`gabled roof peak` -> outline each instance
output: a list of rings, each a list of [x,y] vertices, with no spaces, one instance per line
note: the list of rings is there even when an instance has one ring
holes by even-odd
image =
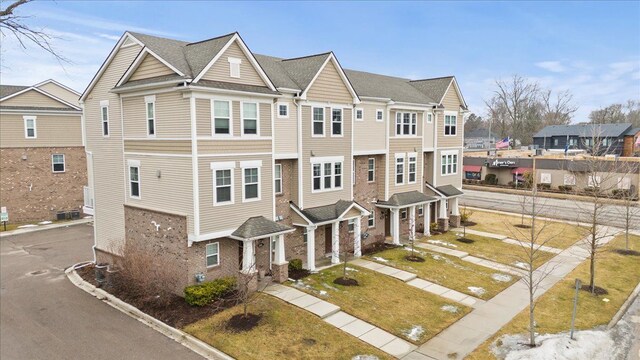
[[[281,59],[281,61],[285,61],[298,60],[316,57],[323,56],[327,56],[333,54],[332,50],[327,52],[310,55],[298,57],[293,58]]]
[[[186,44],[186,46],[190,46],[199,44],[204,43],[210,41],[221,39],[227,37],[228,37],[236,35],[240,35],[239,34],[236,30],[235,32],[229,33],[224,35],[218,36],[203,40]]]

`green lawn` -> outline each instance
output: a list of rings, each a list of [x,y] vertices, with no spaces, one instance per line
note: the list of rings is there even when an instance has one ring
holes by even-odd
[[[470,227],[470,229],[503,235],[516,239],[525,241],[529,241],[530,237],[530,230],[518,228],[514,226],[522,223],[522,216],[511,216],[489,212],[474,210],[469,210],[471,213],[470,220],[478,224]],[[537,238],[536,242],[539,243],[545,242],[546,246],[562,249],[568,248],[582,238],[587,235],[588,231],[586,228],[559,222],[539,220],[537,229],[544,227]],[[524,217],[524,225],[530,225],[532,219]]]
[[[604,288],[608,291],[607,295],[595,296],[582,290],[579,294],[576,324],[577,329],[590,329],[600,325],[608,324],[617,311],[640,281],[640,256],[621,255],[610,250],[624,248],[624,235],[616,237],[605,249],[596,262],[596,285]],[[574,282],[576,278],[581,279],[584,284],[588,284],[589,278],[589,260],[581,264],[572,272],[539,298],[536,308],[535,318],[537,325],[536,332],[543,334],[564,332],[569,330],[574,294]],[[491,344],[502,335],[524,333],[528,332],[528,309],[525,309],[495,335],[484,343],[466,359],[480,360],[495,359],[490,350]],[[640,236],[635,236],[630,240],[640,245]]]
[[[372,346],[326,323],[314,315],[266,294],[262,294],[250,306],[250,312],[262,314],[262,318],[257,326],[247,332],[239,332],[229,331],[225,326],[229,318],[234,315],[242,313],[242,305],[226,310],[211,317],[189,325],[184,328],[186,332],[238,359],[318,359],[322,358],[331,359],[351,359],[357,355],[373,355],[380,359],[391,359],[391,357]]]
[[[470,308],[438,296],[420,290],[388,276],[355,266],[349,265],[349,275],[359,282],[359,286],[353,286],[347,287],[334,284],[332,280],[342,276],[343,266],[335,266],[305,278],[294,285],[301,290],[321,298],[340,307],[345,312],[379,327],[393,334],[416,344],[421,344],[431,338],[469,312]]]
[[[527,253],[520,245],[506,243],[496,239],[488,238],[467,233],[466,238],[474,241],[472,243],[468,243],[457,240],[456,232],[450,231],[444,234],[421,239],[421,242],[466,252],[471,255],[515,267],[517,262],[522,262]],[[534,265],[537,268],[556,255],[548,252],[540,251]],[[437,243],[433,243],[433,241],[441,241],[446,244]]]
[[[491,298],[518,280],[519,278],[515,276],[501,273],[495,270],[461,260],[457,258],[418,248],[415,248],[426,261],[422,262],[414,262],[406,260],[406,256],[410,254],[407,247],[387,250],[366,256],[367,259],[417,274],[421,278],[458,291],[470,295],[486,300]],[[484,289],[484,293],[477,291],[472,291],[468,287]]]

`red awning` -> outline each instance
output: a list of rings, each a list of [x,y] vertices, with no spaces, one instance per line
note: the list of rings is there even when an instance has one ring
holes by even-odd
[[[526,172],[531,172],[532,169],[530,168],[519,167],[513,170],[512,169],[512,174],[524,174]]]
[[[463,171],[466,172],[477,172],[475,173],[481,172],[482,166],[472,165],[464,165],[463,167]]]

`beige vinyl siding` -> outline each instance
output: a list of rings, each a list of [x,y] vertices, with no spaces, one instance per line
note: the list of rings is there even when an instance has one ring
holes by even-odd
[[[155,101],[155,128],[156,126],[155,138],[190,138],[190,114],[189,99],[183,97],[182,93],[176,92],[165,93],[157,94]],[[145,96],[123,98],[124,124],[124,130],[125,138],[143,138],[147,137],[147,128]]]
[[[423,154],[423,183],[428,182],[433,185],[434,183],[433,179],[434,179],[433,165],[434,157],[435,152],[426,152],[424,153]]]
[[[436,123],[434,114],[432,114],[432,121],[429,125],[426,120],[428,115],[425,113],[422,123],[423,125],[423,148],[429,148],[431,149],[435,147],[434,136],[434,128]]]
[[[273,187],[272,158],[270,154],[260,156],[200,157],[199,161],[200,221],[201,234],[230,230],[234,230],[250,217],[257,216],[263,216],[269,219],[273,219]],[[233,172],[233,182],[234,204],[213,206],[214,172],[210,167],[211,162],[235,162],[235,168]],[[260,201],[242,202],[242,170],[240,166],[240,161],[254,161],[262,159],[262,165],[260,169]]]
[[[421,138],[417,137],[410,137],[402,138],[398,137],[389,139],[389,155],[388,159],[389,175],[389,197],[396,193],[411,191],[415,190],[422,191],[422,180],[423,160],[422,153],[420,148],[421,144]],[[395,154],[404,152],[404,185],[396,185],[396,165]],[[409,184],[408,181],[408,174],[409,165],[407,153],[413,153],[416,152],[416,182]]]
[[[461,100],[459,98],[453,84],[452,85],[444,97],[442,103],[445,107],[445,111],[450,111],[458,113],[457,120],[456,136],[444,136],[444,114],[441,112],[438,113],[437,122],[437,133],[438,141],[437,145],[439,148],[446,147],[463,147],[463,120],[460,111]]]
[[[331,111],[330,107],[325,108],[325,137],[311,137],[311,106],[303,106],[302,109],[302,167],[303,207],[307,208],[325,205],[332,204],[340,200],[351,200],[351,189],[352,185],[351,178],[352,167],[351,156],[351,124],[352,108],[343,108],[343,137],[330,137],[331,123],[330,119]],[[342,190],[329,191],[312,193],[311,160],[310,154],[313,150],[315,157],[344,156],[342,172]]]
[[[79,95],[63,88],[54,83],[50,82],[37,87],[40,89],[52,95],[61,99],[77,106],[79,106]]]
[[[448,185],[452,185],[461,190],[462,182],[463,170],[463,154],[462,149],[458,149],[458,157],[457,174],[453,175],[448,175],[442,176],[441,164],[442,158],[441,160],[442,151],[449,151],[445,149],[439,149],[435,152],[437,157],[435,158],[436,164],[436,186]]]
[[[237,42],[233,42],[228,48],[217,60],[203,76],[202,79],[249,85],[262,86],[267,86],[260,76],[258,72],[253,66],[240,47]],[[229,57],[236,58],[241,60],[240,69],[240,78],[230,77],[230,64],[228,60]]]
[[[196,120],[197,124],[196,126],[197,132],[197,136],[212,136],[211,111],[211,100],[207,99],[196,99]]]
[[[174,154],[191,155],[191,140],[171,140],[151,139],[149,140],[124,140],[124,151],[127,152],[141,153],[162,154]]]
[[[128,80],[132,81],[144,79],[161,76],[170,75],[174,74],[175,72],[153,56],[148,53]]]
[[[360,104],[355,106],[364,110],[364,120],[360,121],[354,120],[354,151],[357,153],[364,151],[374,151],[385,150],[386,146],[385,136],[386,110],[386,104]],[[381,109],[383,112],[383,122],[376,121],[376,113],[377,109]]]
[[[212,128],[211,99],[196,99],[196,116],[198,136],[212,136]],[[259,133],[260,137],[271,137],[271,104],[266,102],[258,102],[259,124]],[[235,137],[241,137],[241,126],[242,121],[241,114],[241,101],[232,101],[231,110],[231,116],[233,135]],[[256,102],[248,99],[243,102],[250,102],[254,103]],[[227,101],[227,99],[215,99],[213,100]]]
[[[292,102],[288,101],[280,100],[279,103],[288,103],[288,117],[284,118],[278,118],[278,105],[274,104],[273,108],[274,110],[273,114],[275,134],[274,138],[275,144],[275,154],[286,154],[297,153],[297,138],[298,134],[297,119],[297,107]]]
[[[36,116],[36,131],[37,139],[25,138],[25,126],[23,115],[12,114],[0,113],[0,145],[2,148],[17,147],[55,147],[82,146],[81,119],[80,114],[76,115],[45,115],[24,113],[24,115]]]
[[[388,165],[387,164],[386,155],[380,155],[376,157],[376,171],[377,191],[381,200],[389,200],[384,198],[385,196],[385,188],[387,181],[385,178],[386,176],[385,170]]]
[[[116,247],[122,244],[125,232],[123,203],[125,198],[125,176],[122,149],[122,134],[119,96],[110,92],[116,84],[140,51],[141,47],[136,45],[120,49],[88,95],[85,101],[85,118],[87,145],[86,150],[92,152],[93,156],[94,181],[95,213],[94,223],[97,248],[106,251],[117,251]],[[102,134],[100,111],[100,100],[109,100],[110,137],[104,138]]]
[[[125,173],[127,177],[126,186],[126,204],[146,207],[171,213],[183,214],[187,216],[188,228],[188,233],[193,235],[193,204],[192,169],[191,158],[168,157],[140,155],[130,155],[125,155],[127,168]],[[130,198],[130,184],[128,176],[128,160],[136,160],[140,162],[139,174],[140,186],[140,199]],[[187,239],[184,239],[186,245]]]
[[[228,140],[202,140],[198,140],[198,155],[225,154],[254,153],[271,153],[272,149],[271,140],[262,140],[258,139],[252,140],[236,140],[232,139]]]
[[[31,90],[6,100],[0,101],[0,106],[7,106],[38,107],[70,108],[69,106],[54,99],[50,97],[40,93],[35,90]]]
[[[336,67],[332,61],[329,61],[308,90],[307,93],[307,99],[310,101],[324,101],[345,104],[349,104],[353,102],[353,98],[344,82],[340,76]]]

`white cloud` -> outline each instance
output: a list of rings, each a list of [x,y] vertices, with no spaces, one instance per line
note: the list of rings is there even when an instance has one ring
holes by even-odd
[[[568,69],[559,61],[542,61],[544,62],[539,62],[535,64],[536,66],[541,68],[552,72],[559,73],[566,71]]]
[[[109,40],[118,41],[120,38],[121,37],[116,35],[112,35],[101,33],[95,33],[95,35],[100,36],[98,37],[104,38]]]

